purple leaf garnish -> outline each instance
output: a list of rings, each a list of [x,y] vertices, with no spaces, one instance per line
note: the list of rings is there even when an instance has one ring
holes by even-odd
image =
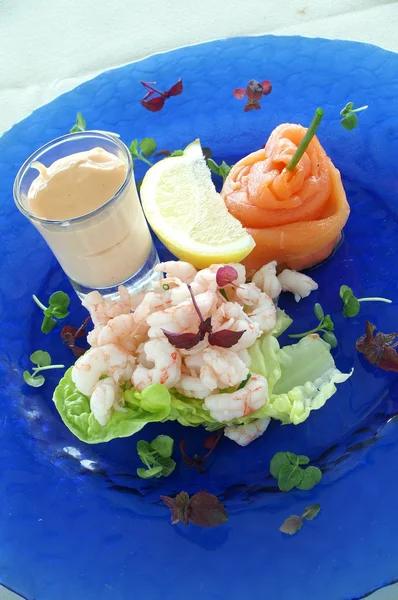
[[[177,524],[180,520],[186,525],[190,522],[196,525],[204,527],[214,527],[225,523],[228,519],[227,513],[223,504],[219,501],[217,497],[205,491],[201,491],[190,498],[186,492],[181,492],[174,498],[166,496],[161,496],[161,498],[171,512],[172,520],[172,524]]]
[[[228,265],[224,265],[226,266],[220,267],[217,271],[216,276],[216,280],[218,287],[222,288],[229,284],[230,284],[238,278],[238,273],[235,268]]]
[[[209,451],[202,457],[197,454],[195,454],[193,458],[187,454],[186,449],[186,440],[182,440],[179,445],[183,460],[188,467],[192,468],[196,468],[199,473],[202,474],[206,472],[206,470],[204,466],[206,461],[215,449],[219,442],[223,434],[223,427],[217,433],[207,437],[204,443],[205,448]]]
[[[153,87],[152,82],[141,82],[147,91],[144,97],[140,102],[146,109],[152,112],[156,112],[160,111],[163,107],[166,100],[171,97],[181,94],[183,90],[183,86],[181,78],[168,90],[162,92]],[[158,96],[154,97],[154,94],[158,94]]]
[[[272,90],[272,85],[269,80],[265,80],[261,83],[256,80],[252,80],[248,83],[246,88],[237,88],[233,90],[233,96],[241,101],[247,95],[247,102],[243,110],[246,112],[253,110],[257,110],[261,108],[259,101],[261,100],[262,96],[270,94]]]
[[[197,345],[201,339],[199,333],[175,333],[162,329],[163,332],[170,343],[178,349],[190,349]]]
[[[166,496],[159,496],[170,510],[172,519],[171,521],[173,525],[178,523],[181,520],[187,526],[189,521],[187,509],[190,501],[189,496],[186,492],[181,492],[174,498]]]
[[[372,323],[366,320],[366,334],[359,338],[356,343],[356,348],[369,362],[386,371],[398,371],[398,355],[396,349],[398,341],[394,341],[398,338],[398,333],[385,334],[381,332],[375,334],[376,328]]]
[[[205,320],[200,322],[198,330],[199,337],[201,342],[204,338],[206,333],[211,334],[212,330],[211,319],[211,317],[209,317]]]
[[[208,338],[210,345],[217,346],[225,348],[230,348],[236,344],[240,339],[244,333],[244,331],[232,331],[227,329],[223,329],[216,332],[210,333]]]
[[[214,527],[224,523],[228,520],[228,516],[224,506],[218,499],[217,497],[205,491],[200,491],[200,492],[191,497],[187,508],[189,521],[196,525],[204,527]]]

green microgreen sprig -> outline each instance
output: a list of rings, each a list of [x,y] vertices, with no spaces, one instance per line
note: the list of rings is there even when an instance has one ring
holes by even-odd
[[[301,338],[311,334],[320,332],[323,334],[322,337],[333,349],[337,346],[337,341],[336,337],[333,332],[334,330],[334,324],[329,313],[325,315],[323,310],[320,304],[316,303],[314,306],[314,313],[316,317],[319,321],[318,326],[306,332],[298,334],[292,334],[288,337],[295,338]]]
[[[69,314],[68,308],[70,303],[70,297],[65,292],[57,291],[50,296],[48,301],[49,305],[47,308],[35,295],[31,295],[34,301],[43,311],[44,316],[41,327],[41,331],[46,334],[50,333],[56,325],[58,319],[65,319]]]
[[[378,302],[391,303],[393,302],[389,299],[381,297],[372,297],[358,298],[354,295],[353,291],[350,287],[346,285],[341,285],[339,293],[340,297],[343,301],[343,315],[346,317],[354,317],[359,313],[360,309],[360,302]]]
[[[137,468],[137,475],[144,479],[148,479],[154,477],[158,478],[162,476],[167,477],[175,470],[176,463],[171,457],[174,446],[174,441],[171,437],[164,435],[159,435],[150,443],[144,440],[140,440],[137,444],[137,451],[141,460],[147,468]]]
[[[45,381],[44,375],[38,375],[39,372],[52,369],[64,368],[64,365],[51,365],[51,357],[49,353],[44,351],[36,350],[30,357],[31,362],[38,366],[33,368],[31,373],[27,370],[24,371],[23,376],[25,382],[29,385],[33,387],[39,387],[43,385]]]

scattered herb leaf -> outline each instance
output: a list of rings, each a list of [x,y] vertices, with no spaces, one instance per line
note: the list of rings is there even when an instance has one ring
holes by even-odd
[[[83,355],[87,350],[75,344],[76,339],[80,338],[84,338],[86,335],[86,327],[90,320],[90,316],[88,316],[78,328],[68,325],[64,326],[60,334],[63,341],[66,346],[72,351],[75,356],[79,357]]]
[[[281,491],[289,491],[295,487],[302,490],[307,490],[311,489],[321,480],[322,476],[320,469],[312,466],[302,469],[301,465],[305,465],[309,463],[309,458],[304,455],[299,455],[289,452],[278,452],[272,458],[270,464],[270,471],[272,476],[278,480],[278,486]]]
[[[152,155],[155,151],[157,147],[155,140],[151,138],[143,138],[139,143],[139,145],[141,152],[146,158]]]
[[[356,114],[357,113],[367,109],[368,107],[367,105],[354,109],[354,102],[348,102],[345,106],[340,112],[340,114],[343,118],[340,121],[343,127],[347,130],[351,130],[355,128],[358,124],[358,118]]]
[[[333,349],[337,346],[337,340],[333,332],[334,330],[334,324],[329,314],[325,315],[323,310],[320,304],[316,303],[314,306],[314,313],[319,322],[318,326],[306,332],[298,334],[292,334],[288,337],[295,338],[301,338],[306,336],[312,334],[320,332],[323,334],[322,337]]]
[[[68,308],[70,303],[70,299],[68,295],[61,291],[59,291],[52,294],[49,298],[49,305],[47,308],[34,294],[32,297],[34,301],[43,311],[44,316],[41,327],[41,331],[46,334],[50,333],[57,323],[56,319],[62,319],[69,315]]]
[[[174,441],[171,437],[164,435],[159,435],[150,443],[144,440],[137,441],[137,452],[141,460],[148,469],[140,468],[137,469],[137,475],[143,479],[147,479],[155,477],[158,478],[162,476],[167,477],[175,470],[176,463],[171,457],[174,446]]]
[[[188,467],[192,468],[196,468],[199,473],[202,474],[206,472],[206,470],[204,466],[206,461],[218,445],[223,433],[223,429],[220,429],[217,434],[213,434],[207,437],[204,443],[205,448],[209,451],[202,457],[197,454],[195,454],[193,458],[188,455],[186,451],[186,440],[182,440],[179,445],[183,460]]]
[[[394,332],[390,334],[379,332],[375,334],[376,328],[372,323],[366,320],[366,334],[357,339],[356,346],[357,351],[361,353],[369,363],[387,371],[398,371],[398,355],[396,349],[398,342],[396,340],[398,333]]]
[[[280,529],[281,532],[287,534],[292,535],[299,531],[302,527],[303,525],[303,521],[301,517],[297,515],[292,515],[286,519],[281,526]]]
[[[146,93],[144,97],[141,101],[141,105],[148,110],[152,112],[156,112],[160,111],[163,107],[166,100],[173,96],[181,94],[183,90],[183,84],[181,78],[169,89],[164,92],[160,91],[153,87],[156,82],[141,82],[145,89],[146,89]]]
[[[247,102],[243,110],[246,112],[253,110],[257,110],[261,108],[259,101],[261,100],[262,96],[270,94],[272,90],[272,85],[269,80],[265,80],[261,83],[256,80],[252,80],[247,84],[246,88],[237,88],[233,90],[234,97],[240,100],[247,96]]]
[[[31,354],[30,359],[32,363],[38,365],[32,369],[32,373],[26,370],[23,374],[24,381],[29,385],[33,387],[39,387],[43,385],[45,381],[44,375],[37,375],[42,371],[51,369],[64,368],[64,365],[51,365],[51,357],[49,353],[41,350],[38,350]]]
[[[301,490],[310,490],[321,481],[322,477],[322,473],[318,467],[310,466],[303,470],[303,476],[300,482],[296,487]]]
[[[78,112],[76,116],[76,121],[74,126],[70,129],[70,133],[74,133],[87,130],[86,129],[86,122],[81,112]]]
[[[190,498],[186,492],[181,492],[174,498],[166,496],[161,496],[161,498],[171,511],[172,525],[182,521],[186,526],[190,522],[196,525],[204,527],[214,527],[225,523],[228,519],[227,513],[223,504],[219,501],[217,497],[205,491],[201,491]]]
[[[150,151],[154,144],[154,149],[156,149],[156,142],[151,138],[145,138],[142,140],[134,139],[131,143],[129,148],[133,161],[133,165],[135,168],[135,161],[139,160],[143,162],[149,166],[153,166],[152,162],[148,160],[148,156],[150,156],[154,151],[150,152]]]
[[[378,297],[372,297],[358,298],[354,295],[353,291],[350,287],[346,285],[341,285],[339,293],[340,297],[343,301],[343,315],[346,317],[354,317],[359,313],[360,309],[360,303],[363,302],[376,301],[388,303],[393,302],[389,299]]]
[[[234,165],[229,165],[224,161],[223,160],[219,166],[212,158],[208,158],[207,163],[211,171],[222,178],[224,183],[226,179],[233,166]]]
[[[312,520],[317,516],[320,511],[321,507],[319,503],[312,505],[306,507],[302,513],[302,517],[307,520]]]
[[[303,519],[309,520],[313,520],[319,513],[321,508],[320,504],[314,504],[305,508],[301,516],[296,515],[292,515],[286,519],[280,528],[281,532],[286,534],[293,535],[303,527]]]

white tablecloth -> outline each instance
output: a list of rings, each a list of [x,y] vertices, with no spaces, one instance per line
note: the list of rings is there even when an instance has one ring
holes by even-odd
[[[398,2],[389,0],[290,0],[286,1],[262,0],[133,0],[0,0],[0,134],[38,107],[104,70],[142,58],[150,54],[189,44],[230,36],[272,34],[349,39],[376,44],[390,50],[398,51]],[[374,596],[374,600],[397,598],[398,591],[388,587]],[[12,600],[18,597],[0,587],[0,600]]]
[[[373,43],[398,52],[398,3],[390,0],[289,0],[284,2],[272,0],[230,0],[218,2],[211,0],[0,0],[0,134],[39,106],[48,102],[58,95],[100,72],[144,57],[152,53],[202,41],[238,35],[283,34],[349,39]]]

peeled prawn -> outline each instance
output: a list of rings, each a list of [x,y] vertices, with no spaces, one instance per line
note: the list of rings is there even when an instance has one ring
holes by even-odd
[[[133,353],[139,344],[139,338],[137,339],[135,335],[139,330],[140,326],[135,322],[133,313],[119,315],[108,321],[106,325],[100,329],[96,338],[96,343],[91,345],[102,346],[109,344],[114,344],[119,346],[128,352]]]
[[[90,399],[90,408],[94,416],[100,425],[102,426],[106,425],[112,413],[112,409],[119,411],[125,411],[121,404],[123,401],[120,387],[116,385],[114,380],[110,377],[99,380],[94,388],[93,392]]]
[[[162,329],[172,332],[177,333],[197,330],[200,320],[191,299],[179,304],[156,312],[148,316],[147,323],[150,327],[148,334],[150,338],[164,336]],[[202,294],[198,294],[195,299],[201,313],[204,319],[211,315],[215,309],[217,301],[217,296],[212,292],[208,291]]]
[[[268,384],[266,378],[261,375],[253,374],[244,387],[231,393],[223,393],[213,394],[207,397],[204,402],[204,406],[209,410],[211,416],[219,422],[228,422],[234,419],[244,417],[261,408],[268,401]]]
[[[265,418],[263,419],[257,419],[249,424],[243,424],[235,426],[227,426],[224,430],[224,435],[228,438],[234,441],[241,446],[246,446],[253,441],[261,436],[267,428],[270,422],[270,418]]]
[[[272,261],[265,265],[253,275],[252,281],[257,287],[271,298],[273,299],[277,298],[280,294],[282,290],[281,282],[279,280],[276,274],[277,261]]]
[[[213,346],[205,349],[202,354],[203,365],[200,369],[200,378],[203,384],[211,390],[222,389],[238,385],[246,378],[249,372],[247,367],[235,351],[229,349]]]
[[[177,349],[169,343],[166,338],[158,338],[148,341],[143,345],[143,349],[146,359],[146,364],[151,364],[154,366],[148,367],[142,364],[138,364],[132,376],[132,384],[140,391],[153,384],[158,383],[164,384],[167,388],[171,388],[175,386],[181,377],[181,357]]]
[[[134,357],[118,346],[114,344],[108,344],[103,346],[94,348],[79,358],[73,367],[71,376],[78,390],[83,394],[90,397],[94,391],[96,385],[102,376],[107,375],[118,385],[130,380],[132,375],[135,361]]]
[[[268,333],[275,327],[276,321],[276,308],[272,299],[258,288],[254,283],[241,284],[236,290],[236,294],[240,301],[251,308],[251,312],[246,311],[252,322],[258,323],[263,333]]]
[[[155,271],[160,272],[166,273],[167,277],[176,277],[180,279],[183,283],[191,283],[196,275],[197,271],[195,267],[189,263],[182,261],[168,261],[159,264],[155,266]]]
[[[95,326],[103,326],[111,319],[121,314],[127,314],[131,312],[131,298],[127,289],[123,286],[118,286],[119,295],[119,299],[115,300],[106,299],[97,291],[92,291],[82,300],[82,304],[89,312],[94,325]]]
[[[318,289],[318,284],[309,276],[299,272],[287,269],[286,269],[277,277],[280,283],[283,291],[293,292],[296,302],[299,302],[303,298],[308,297],[312,291]]]
[[[211,394],[212,390],[206,387],[201,380],[200,377],[189,375],[183,374],[178,382],[175,386],[175,389],[180,393],[186,396],[192,398],[203,399]]]

